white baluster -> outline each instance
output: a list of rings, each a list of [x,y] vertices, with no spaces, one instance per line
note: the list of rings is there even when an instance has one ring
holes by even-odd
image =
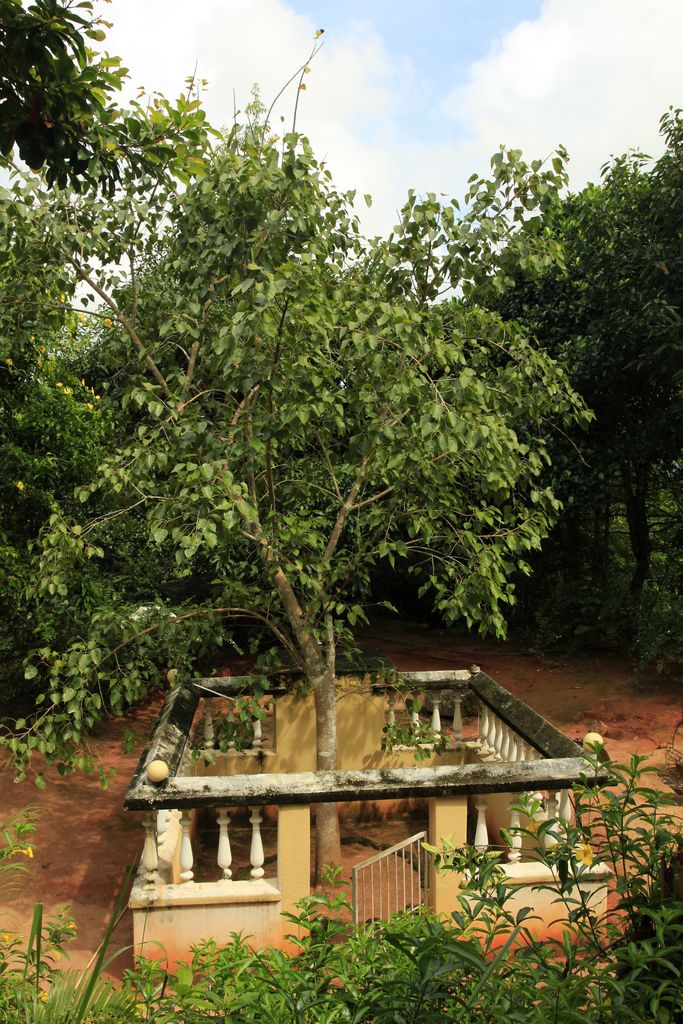
[[[203,723],[203,746],[204,750],[210,750],[214,748],[214,727],[210,708],[209,701],[205,700]]]
[[[260,718],[256,717],[253,721],[253,729],[252,750],[259,750],[262,746],[262,724]]]
[[[477,820],[474,841],[475,848],[481,852],[486,850],[489,844],[487,823],[486,820],[486,814],[487,804],[482,798],[478,798],[475,804],[477,812]]]
[[[556,795],[549,792],[547,802],[547,821],[553,821],[557,819],[558,815],[558,801]],[[544,842],[546,849],[556,845],[558,841],[555,827],[544,834]]]
[[[441,726],[440,707],[442,696],[441,692],[433,695],[432,701],[433,705],[431,724],[432,731],[438,735],[441,733]]]
[[[219,809],[217,818],[219,829],[219,835],[217,859],[217,863],[223,874],[223,880],[230,880],[232,876],[231,866],[232,860],[232,855],[229,837],[228,827],[230,818],[226,809]]]
[[[264,873],[263,867],[264,859],[264,852],[260,828],[260,824],[262,820],[262,815],[259,808],[253,807],[251,811],[250,821],[252,825],[252,834],[250,854],[250,860],[252,867],[250,874],[252,878],[259,879],[263,877]]]
[[[463,734],[462,709],[462,695],[454,695],[453,726],[453,731],[456,741],[461,741]]]
[[[512,731],[508,726],[504,724],[503,729],[501,756],[504,761],[512,761],[511,753],[512,745]]]
[[[193,879],[193,854],[191,838],[191,828],[192,820],[190,811],[184,810],[181,813],[181,823],[182,835],[179,859],[180,873],[180,878],[183,883],[190,883]]]
[[[522,844],[522,837],[519,832],[520,826],[520,814],[519,810],[515,808],[514,800],[510,805],[510,848],[508,854],[508,861],[511,863],[516,863],[520,861],[522,856],[521,850]]]
[[[228,715],[228,725],[230,738],[228,741],[228,746],[227,753],[232,754],[236,753],[236,746],[234,729],[235,725],[235,715],[234,706],[231,702],[229,706]]]
[[[167,829],[171,813],[170,809],[162,809],[157,812],[157,835],[159,839],[164,835]]]
[[[391,691],[388,696],[387,726],[391,728],[395,725],[396,718],[395,711],[397,700],[397,696],[395,692]]]
[[[494,744],[494,748],[498,758],[502,760],[502,755],[504,732],[504,724],[500,718],[496,718],[496,726]]]
[[[495,754],[496,749],[495,746],[495,740],[497,728],[497,720],[493,711],[489,709],[488,717],[487,740],[487,746],[490,754]]]
[[[489,710],[486,704],[480,703],[479,736],[480,753],[487,755],[490,751],[488,744],[489,718]]]
[[[157,836],[154,815],[150,814],[143,819],[143,823],[145,830],[145,838],[143,850],[142,862],[145,872],[145,885],[151,887],[155,885],[157,878],[156,874],[158,866],[158,855]]]
[[[571,823],[572,813],[571,793],[569,789],[562,789],[559,794],[559,802],[558,817],[568,825]]]
[[[410,726],[413,731],[418,732],[420,722],[419,715],[420,706],[419,699],[419,693],[416,693],[411,703],[410,718]]]

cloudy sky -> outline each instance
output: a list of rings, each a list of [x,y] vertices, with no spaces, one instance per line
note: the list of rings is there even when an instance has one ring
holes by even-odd
[[[669,105],[683,106],[683,0],[229,0],[113,0],[101,10],[113,24],[106,47],[122,57],[131,74],[131,83],[173,95],[194,68],[210,83],[204,100],[210,119],[218,126],[231,123],[234,95],[239,109],[248,102],[252,83],[258,82],[267,105],[310,52],[316,30],[324,27],[324,44],[307,77],[296,127],[311,137],[317,156],[327,158],[338,185],[374,195],[373,210],[358,207],[368,231],[388,231],[409,187],[459,196],[470,173],[487,169],[489,156],[503,143],[521,148],[529,158],[546,156],[560,142],[569,149],[572,188],[597,179],[607,157],[635,147],[656,156],[661,150],[657,122]],[[290,88],[275,110],[290,127],[295,93]]]

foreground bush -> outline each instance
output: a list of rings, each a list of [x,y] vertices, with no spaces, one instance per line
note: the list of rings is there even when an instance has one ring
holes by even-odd
[[[104,949],[94,970],[81,979],[53,970],[50,942],[40,950],[36,928],[27,950],[4,948],[0,983],[0,1005],[7,1023],[116,1024],[136,1018],[155,1024],[199,1024],[204,1021],[292,1024],[429,1024],[433,1022],[571,1024],[650,1022],[677,1024],[683,1017],[683,903],[674,890],[683,837],[674,820],[664,811],[665,795],[643,785],[640,761],[635,757],[628,769],[612,765],[609,786],[578,786],[574,793],[576,817],[571,827],[555,819],[540,826],[544,859],[554,866],[561,884],[558,902],[571,921],[563,942],[536,940],[527,926],[531,916],[525,910],[514,916],[507,910],[508,892],[496,855],[446,849],[437,854],[445,867],[469,871],[469,881],[450,922],[437,920],[427,912],[393,917],[389,922],[356,929],[348,926],[345,898],[315,896],[305,901],[293,923],[307,931],[295,957],[278,950],[252,951],[241,936],[222,950],[209,940],[194,950],[192,962],[168,973],[162,961],[143,961],[125,977],[122,989],[116,993],[97,979],[106,962]],[[576,882],[593,862],[607,861],[614,872],[614,896],[608,916],[600,922],[582,898]]]

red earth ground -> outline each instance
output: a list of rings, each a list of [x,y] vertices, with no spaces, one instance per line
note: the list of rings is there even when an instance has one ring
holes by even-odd
[[[117,773],[105,791],[94,777],[78,775],[63,778],[48,770],[48,787],[42,792],[28,784],[14,785],[8,772],[0,773],[1,821],[30,804],[36,807],[35,855],[15,892],[0,891],[0,930],[27,934],[35,901],[43,902],[47,914],[66,904],[77,924],[77,938],[68,947],[72,967],[84,967],[98,948],[128,865],[139,859],[143,835],[138,816],[123,811],[123,796],[143,744],[152,727],[163,695],[158,694],[131,716],[106,722],[92,738],[92,750]],[[374,624],[361,635],[362,646],[382,649],[399,670],[468,667],[474,663],[574,739],[592,730],[603,734],[609,754],[615,761],[626,761],[632,753],[647,755],[654,767],[671,783],[666,766],[668,748],[682,715],[683,687],[680,676],[652,673],[636,678],[628,659],[614,655],[562,656],[549,661],[522,652],[511,645],[465,638],[453,632],[388,621]],[[116,977],[131,963],[132,920],[126,911],[116,928],[110,949],[124,950],[107,972]],[[132,730],[138,743],[133,754],[123,753],[124,731]],[[347,858],[359,855],[352,847],[345,847]]]

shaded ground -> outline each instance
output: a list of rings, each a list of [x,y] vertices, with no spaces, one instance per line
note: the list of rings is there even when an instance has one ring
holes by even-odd
[[[38,826],[33,839],[38,851],[17,891],[0,893],[0,931],[27,932],[35,901],[43,901],[47,912],[69,903],[79,934],[69,949],[73,966],[84,966],[95,952],[129,864],[140,857],[143,833],[137,818],[122,809],[123,794],[161,700],[161,694],[133,716],[107,723],[92,739],[92,748],[117,774],[107,790],[102,790],[96,779],[78,775],[64,779],[48,771],[49,787],[42,793],[27,784],[15,786],[7,775],[0,775],[2,820],[31,803],[37,806]],[[466,667],[476,664],[571,737],[580,737],[593,729],[604,735],[611,758],[625,761],[631,753],[648,754],[652,764],[665,773],[665,754],[682,713],[683,686],[680,678],[651,674],[644,680],[636,680],[626,659],[613,656],[565,657],[551,663],[519,652],[509,645],[497,645],[404,623],[382,622],[363,631],[362,644],[382,648],[399,669]],[[393,828],[375,824],[362,831],[387,846],[408,834],[405,821]],[[374,852],[365,844],[354,842],[344,845],[344,873],[348,878],[351,864]],[[115,933],[112,948],[121,949],[132,941],[132,921],[126,912]],[[139,742],[133,754],[123,754],[123,733],[131,728]],[[110,969],[115,977],[132,962],[128,951]]]

